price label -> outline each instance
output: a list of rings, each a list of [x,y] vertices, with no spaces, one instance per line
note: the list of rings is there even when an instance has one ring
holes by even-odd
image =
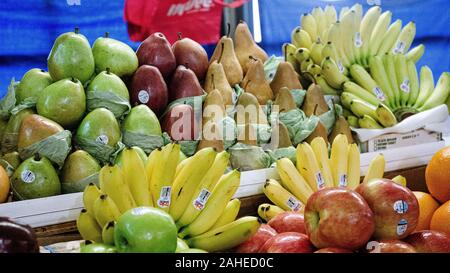
[[[405,49],[406,45],[404,42],[400,41],[399,41],[393,49],[392,52],[395,54],[402,54]]]
[[[381,101],[385,101],[386,98],[384,93],[381,89],[380,87],[375,87],[373,90],[373,92],[377,98],[378,99]]]
[[[100,144],[107,145],[109,141],[108,137],[105,135],[101,135],[96,138],[96,142]]]
[[[146,90],[143,90],[139,91],[138,95],[138,99],[141,103],[146,104],[149,100],[149,95],[147,91]]]
[[[36,178],[34,173],[32,171],[28,170],[24,170],[21,174],[21,178],[23,182],[27,183],[31,183],[34,182],[35,178]]]
[[[408,93],[410,92],[410,82],[408,78],[405,78],[403,82],[400,84],[400,88],[403,92]]]
[[[345,174],[341,174],[339,177],[339,186],[342,187],[346,187],[347,185],[347,175]]]
[[[360,48],[362,46],[363,42],[361,37],[361,33],[360,32],[356,32],[355,35],[354,40],[354,44],[356,48]]]
[[[398,223],[396,229],[397,235],[399,235],[399,236],[404,234],[407,230],[408,226],[408,224],[407,220],[403,219],[401,219]]]
[[[320,171],[315,174],[315,176],[318,190],[319,189],[321,189],[325,187],[325,181],[324,181],[322,173]]]
[[[302,205],[302,203],[295,198],[296,197],[290,196],[286,202],[286,204],[291,210],[295,212],[299,211]]]
[[[194,200],[193,205],[197,210],[203,210],[211,194],[211,192],[204,188],[203,188],[196,199]]]
[[[343,74],[345,70],[344,71],[344,67],[341,60],[338,60],[337,63],[338,70],[339,70],[341,74]]]
[[[164,186],[163,188],[162,186],[160,193],[160,197],[157,202],[158,206],[161,208],[166,208],[170,206],[171,198],[171,186]]]
[[[393,205],[393,209],[399,214],[403,214],[407,212],[408,210],[408,204],[403,200],[397,200]]]

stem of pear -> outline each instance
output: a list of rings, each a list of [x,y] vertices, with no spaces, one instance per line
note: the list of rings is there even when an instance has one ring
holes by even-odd
[[[183,39],[182,38],[182,33],[180,32],[177,33],[178,39],[179,40]]]
[[[110,68],[108,66],[106,69],[106,74],[110,74]]]
[[[79,27],[75,27],[74,33],[78,34],[79,32]]]
[[[35,153],[37,154],[34,154],[34,160],[36,161],[40,161],[41,159],[41,155],[40,157],[39,153]]]
[[[109,32],[105,32],[105,38],[109,38]]]
[[[222,42],[221,45],[222,48],[221,51],[219,58],[217,62],[220,63],[221,59],[223,55],[224,49],[224,42]]]
[[[230,37],[230,32],[231,28],[230,23],[227,23],[227,31],[226,36],[229,37]]]
[[[313,114],[316,115],[317,107],[318,109],[318,104],[315,104],[314,111],[313,109]]]
[[[214,78],[214,74],[212,74],[211,77],[212,84],[213,88],[213,90],[216,89],[215,86]]]

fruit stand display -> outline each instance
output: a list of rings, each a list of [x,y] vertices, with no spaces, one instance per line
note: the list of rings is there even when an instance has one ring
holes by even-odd
[[[19,82],[12,80],[7,93],[0,103],[0,205],[0,226],[16,225],[24,230],[23,241],[36,241],[36,233],[41,246],[75,239],[75,252],[167,252],[194,253],[231,251],[243,253],[376,252],[450,252],[450,185],[447,176],[450,164],[450,151],[442,137],[447,131],[450,74],[444,71],[435,84],[430,67],[415,68],[424,51],[424,44],[410,49],[415,33],[415,23],[391,22],[394,14],[375,5],[364,13],[360,4],[337,11],[333,6],[318,7],[300,17],[301,25],[292,31],[291,43],[283,44],[283,57],[269,56],[255,43],[246,22],[239,22],[231,38],[231,30],[219,40],[210,59],[200,44],[182,35],[171,45],[162,33],[154,33],[142,42],[136,52],[107,33],[91,46],[78,28],[57,37],[48,57],[48,72],[35,68],[28,71]],[[29,247],[9,251],[36,251],[36,244]]]

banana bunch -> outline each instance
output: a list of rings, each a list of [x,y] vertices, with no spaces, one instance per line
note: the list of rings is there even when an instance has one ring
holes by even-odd
[[[173,143],[153,151],[144,163],[135,150],[131,149],[124,149],[122,168],[117,165],[103,167],[99,173],[100,189],[94,184],[87,186],[83,195],[84,208],[77,221],[77,227],[82,237],[86,240],[113,244],[114,223],[125,211],[138,206],[153,206],[169,213],[179,229],[179,238],[186,238],[190,247],[203,249],[209,251],[219,251],[233,247],[243,242],[255,233],[260,226],[257,217],[244,217],[236,220],[240,207],[239,199],[231,199],[240,185],[240,174],[236,169],[224,174],[229,164],[229,154],[225,151],[218,153],[212,148],[204,148],[197,152],[194,156],[179,162],[180,148],[179,144]]]
[[[342,134],[338,134],[335,138],[331,146],[330,157],[326,141],[321,137],[317,137],[312,140],[311,144],[305,143],[298,144],[296,153],[297,157],[297,165],[295,166],[289,159],[285,158],[279,159],[276,163],[276,168],[280,177],[280,182],[273,179],[266,181],[263,190],[268,199],[275,205],[265,204],[261,204],[258,209],[258,215],[263,219],[267,221],[283,211],[293,211],[301,213],[310,195],[316,191],[328,187],[345,187],[350,189],[354,189],[360,184],[360,152],[357,144],[349,144],[346,136]],[[383,177],[385,168],[385,160],[383,155],[379,153],[371,162],[364,180]]]

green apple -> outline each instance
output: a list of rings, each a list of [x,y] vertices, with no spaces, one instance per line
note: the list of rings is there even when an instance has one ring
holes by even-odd
[[[16,92],[16,99],[18,104],[19,104],[26,99],[30,97],[37,101],[40,94],[45,88],[53,83],[53,81],[49,73],[44,70],[36,68],[33,68],[25,73],[17,87]]]
[[[85,244],[80,247],[80,253],[117,253],[117,251],[115,247],[113,246],[101,243],[91,243],[89,244]]]
[[[138,154],[141,159],[144,163],[144,165],[146,164],[147,160],[147,156],[145,152],[141,148],[137,146],[134,146],[130,148],[133,149],[138,153]],[[114,163],[115,165],[119,165],[121,168],[123,165],[123,151],[125,150],[122,150],[115,159]]]
[[[177,238],[177,247],[175,252],[178,253],[179,253],[188,249],[189,249],[189,247],[187,243],[182,239],[181,238]]]
[[[114,231],[115,245],[118,251],[124,253],[174,253],[177,247],[177,228],[171,216],[165,212],[156,208],[148,207],[137,207],[125,212],[118,220]]]

